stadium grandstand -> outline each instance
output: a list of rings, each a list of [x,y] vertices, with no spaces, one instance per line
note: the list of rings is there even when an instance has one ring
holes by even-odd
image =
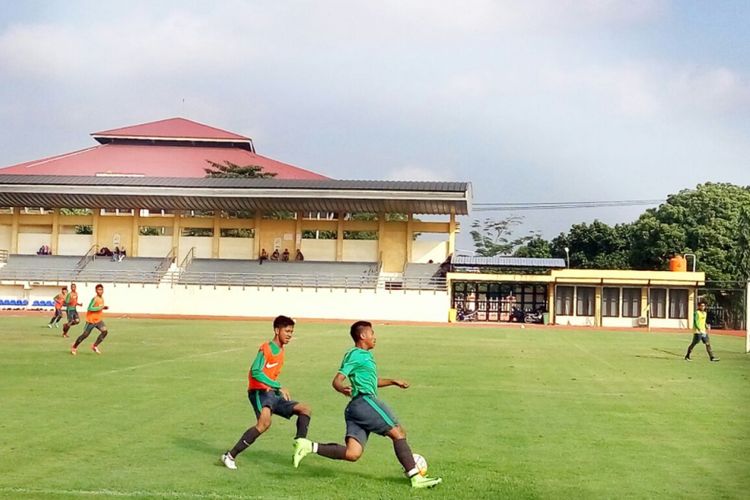
[[[92,133],[98,146],[0,169],[0,298],[44,305],[62,283],[76,282],[83,296],[92,294],[95,283],[104,283],[112,313],[229,316],[271,316],[282,313],[300,317],[396,319],[418,321],[447,321],[451,298],[440,265],[453,253],[458,225],[455,217],[469,213],[472,192],[467,182],[414,182],[337,180],[257,154],[251,138],[180,118]],[[273,178],[206,178],[207,161],[260,167]]]

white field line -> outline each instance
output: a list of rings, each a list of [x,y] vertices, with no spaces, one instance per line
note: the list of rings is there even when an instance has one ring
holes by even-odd
[[[242,500],[252,500],[264,497],[218,493],[198,493],[167,491],[146,491],[138,490],[128,491],[105,489],[88,490],[72,489],[36,488],[11,487],[0,487],[0,494],[33,495],[56,495],[104,497],[129,497],[158,498],[193,499],[219,499]],[[274,498],[282,498],[275,495]]]
[[[156,365],[189,359],[209,356],[242,350],[246,349],[242,347],[240,348],[235,348],[218,351],[214,351],[205,353],[195,354],[175,358],[156,361],[113,370],[102,372],[101,375],[105,375],[123,372]]]
[[[618,370],[615,366],[611,364],[603,358],[592,353],[586,349],[575,343],[571,343],[579,350],[613,370]]]

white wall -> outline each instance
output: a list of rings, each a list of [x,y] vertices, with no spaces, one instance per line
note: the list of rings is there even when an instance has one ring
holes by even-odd
[[[441,263],[446,259],[448,250],[448,241],[415,240],[412,245],[412,253],[411,262],[418,263],[427,263],[430,259],[435,263]]]
[[[602,327],[638,327],[638,318],[622,317],[602,317]]]
[[[298,318],[392,320],[434,322],[447,322],[450,300],[447,292],[362,290],[280,288],[258,287],[205,287],[178,285],[116,285],[104,283],[104,298],[111,314],[149,314],[270,317],[282,314]],[[50,285],[46,286],[35,286],[25,292],[22,286],[2,287],[2,291],[9,290],[4,295],[10,297],[27,297],[31,303],[35,300],[47,300],[55,294],[59,287]],[[84,304],[95,294],[94,283],[78,283],[78,290]]]
[[[348,262],[378,262],[378,240],[343,240],[343,256],[342,260]]]
[[[673,319],[665,318],[661,319],[657,318],[650,318],[650,327],[655,328],[675,328],[688,329],[688,319]]]
[[[40,247],[44,245],[51,246],[51,234],[47,233],[18,233],[18,254],[36,254]]]
[[[138,257],[156,257],[163,258],[172,250],[172,236],[149,236],[139,235],[138,244]]]
[[[179,251],[178,262],[181,262],[193,246],[196,248],[194,256],[196,258],[212,258],[213,241],[213,237],[180,237],[179,244]]]
[[[555,324],[560,325],[583,326],[594,326],[595,322],[595,316],[568,316],[556,315]]]
[[[6,250],[10,251],[11,239],[12,230],[12,226],[8,225],[0,225],[0,249]]]
[[[90,249],[93,244],[93,235],[77,234],[61,234],[58,235],[58,248],[56,253],[59,255],[71,255],[82,256]]]
[[[336,246],[337,240],[303,239],[301,241],[301,250],[304,256],[305,260],[316,261],[336,261]]]
[[[246,238],[220,237],[219,250],[219,258],[228,259],[253,259],[254,238]]]

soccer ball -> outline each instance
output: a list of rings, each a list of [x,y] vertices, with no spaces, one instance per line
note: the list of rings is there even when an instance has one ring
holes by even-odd
[[[427,472],[428,465],[426,459],[420,455],[415,453],[413,456],[418,472],[421,476],[425,476]]]

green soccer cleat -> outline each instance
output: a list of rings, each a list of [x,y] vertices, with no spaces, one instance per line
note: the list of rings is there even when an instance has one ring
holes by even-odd
[[[417,489],[434,487],[442,482],[442,478],[433,478],[424,476],[417,474],[410,478],[411,483],[411,487]]]
[[[298,438],[294,440],[294,445],[293,464],[295,468],[298,468],[300,463],[304,457],[313,452],[313,442],[305,438]]]

